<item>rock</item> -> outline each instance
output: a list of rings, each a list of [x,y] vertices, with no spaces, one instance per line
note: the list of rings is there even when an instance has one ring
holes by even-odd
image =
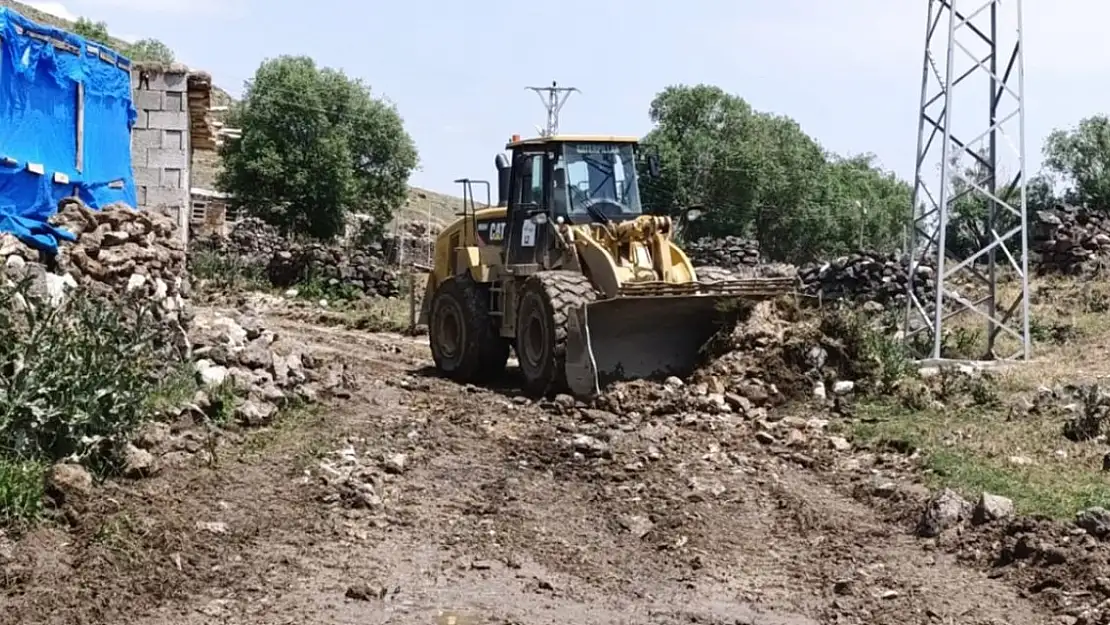
[[[274,358],[269,345],[264,338],[260,337],[252,340],[238,354],[238,361],[241,365],[250,369],[260,369],[269,370],[273,365]]]
[[[654,523],[646,517],[637,515],[623,515],[618,518],[619,524],[636,538],[641,539],[654,529]]]
[[[1093,537],[1100,539],[1104,539],[1110,536],[1110,511],[1100,507],[1091,507],[1077,513],[1075,520],[1076,525],[1084,530]]]
[[[196,367],[202,384],[208,388],[212,388],[220,386],[227,380],[229,373],[229,369],[222,366],[213,365],[209,362],[205,361],[197,361]]]
[[[610,453],[609,445],[599,439],[583,434],[578,434],[572,440],[572,446],[576,452],[580,453],[588,457],[607,457]]]
[[[239,404],[235,409],[234,413],[237,420],[244,425],[251,426],[257,426],[268,425],[277,411],[277,407],[267,403],[248,399]]]
[[[57,505],[67,505],[84,499],[92,493],[93,481],[91,474],[81,465],[66,463],[60,463],[52,466],[47,479],[47,492]]]
[[[851,393],[855,387],[855,383],[852,381],[836,381],[833,386],[833,391],[834,395],[845,395]]]
[[[826,388],[823,382],[817,382],[813,389],[813,397],[817,399],[823,400],[827,398],[827,393]]]
[[[973,522],[981,524],[1008,519],[1014,516],[1015,510],[1014,502],[1008,498],[983,492],[974,510]]]
[[[148,477],[157,472],[156,461],[154,457],[150,452],[132,445],[128,445],[124,450],[123,467],[123,473],[125,477],[134,478]]]
[[[170,436],[170,428],[167,424],[155,421],[145,423],[138,429],[133,444],[139,448],[149,450],[158,448],[162,446]]]
[[[830,448],[838,452],[847,452],[852,450],[852,444],[846,439],[839,436],[830,436],[828,440]]]
[[[961,522],[970,519],[973,508],[970,503],[951,490],[946,488],[939,492],[930,499],[921,517],[917,530],[918,535],[924,537],[936,537],[946,530],[956,526]]]
[[[764,431],[760,431],[756,433],[755,437],[758,442],[765,445],[772,445],[778,442],[775,437],[768,432]]]
[[[381,464],[383,469],[388,473],[395,474],[401,474],[406,470],[407,456],[401,453],[388,454],[383,460]]]

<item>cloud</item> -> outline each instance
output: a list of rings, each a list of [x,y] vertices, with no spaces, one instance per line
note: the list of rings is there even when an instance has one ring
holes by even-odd
[[[46,1],[30,1],[25,4],[44,13],[72,22],[77,20],[79,16],[75,14],[60,2]]]
[[[245,14],[246,4],[245,0],[82,0],[81,4],[99,12],[106,10],[123,10],[153,14],[180,16],[197,16],[201,15],[208,16],[220,15],[224,16]]]

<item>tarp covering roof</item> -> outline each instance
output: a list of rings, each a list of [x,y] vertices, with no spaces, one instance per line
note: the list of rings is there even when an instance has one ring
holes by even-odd
[[[66,31],[37,23],[7,8],[0,8],[0,230],[9,231],[32,246],[48,251],[56,250],[59,238],[72,238],[47,224],[62,198],[75,196],[95,209],[118,203],[136,206],[136,192],[132,170],[130,131],[138,116],[132,102],[130,60],[111,50]]]

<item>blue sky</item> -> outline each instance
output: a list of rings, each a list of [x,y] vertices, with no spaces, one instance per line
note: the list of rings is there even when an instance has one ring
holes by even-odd
[[[512,133],[533,134],[545,115],[538,98],[523,87],[559,82],[582,90],[571,97],[562,114],[562,131],[640,135],[651,129],[646,110],[654,94],[668,84],[708,82],[745,98],[757,109],[789,115],[830,150],[842,153],[874,152],[883,165],[909,180],[913,172],[926,0],[561,0],[551,3],[478,0],[451,3],[444,0],[318,0],[294,3],[288,0],[60,0],[29,3],[64,17],[83,16],[107,22],[112,33],[126,38],[155,37],[170,45],[183,63],[211,72],[217,84],[236,96],[262,60],[284,54],[303,54],[362,79],[397,105],[421,152],[421,169],[414,174],[412,184],[442,192],[456,192],[451,180],[463,176],[493,178],[492,158]],[[1110,46],[1103,33],[1110,6],[1105,0],[1036,0],[1025,3],[1027,144],[1031,170],[1038,166],[1042,138],[1054,127],[1071,126],[1110,102]],[[984,117],[983,102],[966,102],[955,118]],[[976,9],[982,2],[961,0],[961,5]]]

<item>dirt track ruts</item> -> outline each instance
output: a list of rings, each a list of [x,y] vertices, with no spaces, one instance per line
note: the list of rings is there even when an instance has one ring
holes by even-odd
[[[334,400],[316,416],[277,432],[263,445],[248,436],[242,451],[223,455],[218,465],[174,469],[152,479],[106,487],[105,502],[72,534],[46,527],[17,545],[13,567],[0,578],[0,623],[241,624],[434,623],[437,612],[450,609],[468,623],[731,623],[799,625],[815,623],[1008,623],[1017,625],[1051,622],[1052,617],[1013,588],[924,545],[828,480],[764,450],[751,436],[657,423],[587,423],[522,401],[512,393],[462,387],[425,374],[427,348],[417,339],[328,328],[274,318],[269,326],[313,346],[317,353],[346,358],[361,383],[348,399]],[[320,455],[349,445],[371,467],[390,454],[406,454],[404,472],[380,475],[381,507],[354,510],[332,502],[313,472]],[[606,451],[583,455],[565,441],[587,434]],[[368,589],[380,597],[346,598],[349,590]]]

